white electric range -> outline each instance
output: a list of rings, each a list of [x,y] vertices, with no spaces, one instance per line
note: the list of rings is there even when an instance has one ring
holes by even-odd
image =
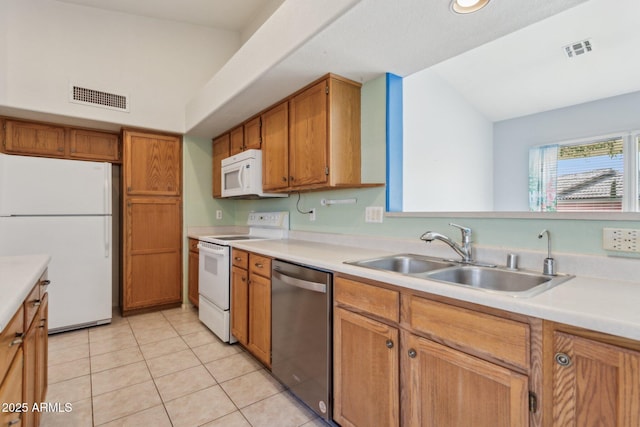
[[[198,245],[199,251],[199,319],[223,341],[232,343],[236,341],[230,331],[230,297],[231,243],[235,241],[261,240],[268,239],[287,239],[289,227],[289,212],[251,212],[248,216],[247,224],[250,230],[245,234],[200,236]]]

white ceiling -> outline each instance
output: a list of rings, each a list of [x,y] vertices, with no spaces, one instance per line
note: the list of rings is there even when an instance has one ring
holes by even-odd
[[[608,0],[591,0],[583,4],[436,65],[432,69],[465,96],[467,100],[492,121],[497,121],[517,117],[640,90],[640,56],[636,54],[640,45],[640,33],[637,29],[637,23],[640,18],[640,0],[617,0],[615,4]],[[589,38],[593,47],[592,52],[569,59],[564,53],[563,46]]]
[[[200,25],[241,32],[249,25],[272,0],[57,0],[63,2],[136,15]]]
[[[640,19],[640,0],[492,0],[486,8],[474,14],[462,16],[450,12],[450,0],[359,0],[356,5],[322,29],[287,57],[262,68],[267,70],[254,81],[245,83],[225,99],[214,102],[208,117],[185,131],[196,136],[211,137],[265,108],[312,80],[330,71],[361,82],[366,82],[387,72],[406,76],[437,64],[437,70],[493,121],[640,89],[640,71],[634,55],[640,43],[636,22]],[[274,9],[274,0],[59,0],[82,5],[241,31],[267,7]],[[563,56],[561,46],[587,38],[592,38],[594,53],[570,61]],[[606,79],[604,72],[616,67],[616,77]],[[232,74],[234,61],[225,65]],[[472,50],[470,55],[459,55]],[[248,44],[257,42],[248,38]]]

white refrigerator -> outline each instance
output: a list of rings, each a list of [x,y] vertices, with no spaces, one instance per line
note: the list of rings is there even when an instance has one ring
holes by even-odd
[[[51,258],[49,266],[49,332],[56,332],[111,322],[112,312],[112,248],[111,163],[104,163],[0,154],[0,255],[50,254]]]

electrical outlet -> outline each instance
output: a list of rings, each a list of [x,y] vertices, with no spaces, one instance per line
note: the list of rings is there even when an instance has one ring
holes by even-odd
[[[603,228],[603,249],[612,251],[631,252],[640,253],[640,230],[632,229],[625,229]]]
[[[222,210],[216,210],[216,218],[217,220],[221,220],[222,218]]]
[[[383,218],[384,212],[383,207],[379,206],[370,206],[365,208],[365,223],[383,223]]]
[[[309,211],[309,221],[316,221],[316,209],[314,208]]]

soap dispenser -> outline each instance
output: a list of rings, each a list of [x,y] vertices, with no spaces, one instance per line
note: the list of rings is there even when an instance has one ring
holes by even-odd
[[[547,258],[544,259],[543,268],[543,275],[556,276],[555,265],[555,260],[551,256],[551,237],[550,233],[546,228],[539,233],[538,238],[541,239],[546,233],[548,242],[548,253]]]

